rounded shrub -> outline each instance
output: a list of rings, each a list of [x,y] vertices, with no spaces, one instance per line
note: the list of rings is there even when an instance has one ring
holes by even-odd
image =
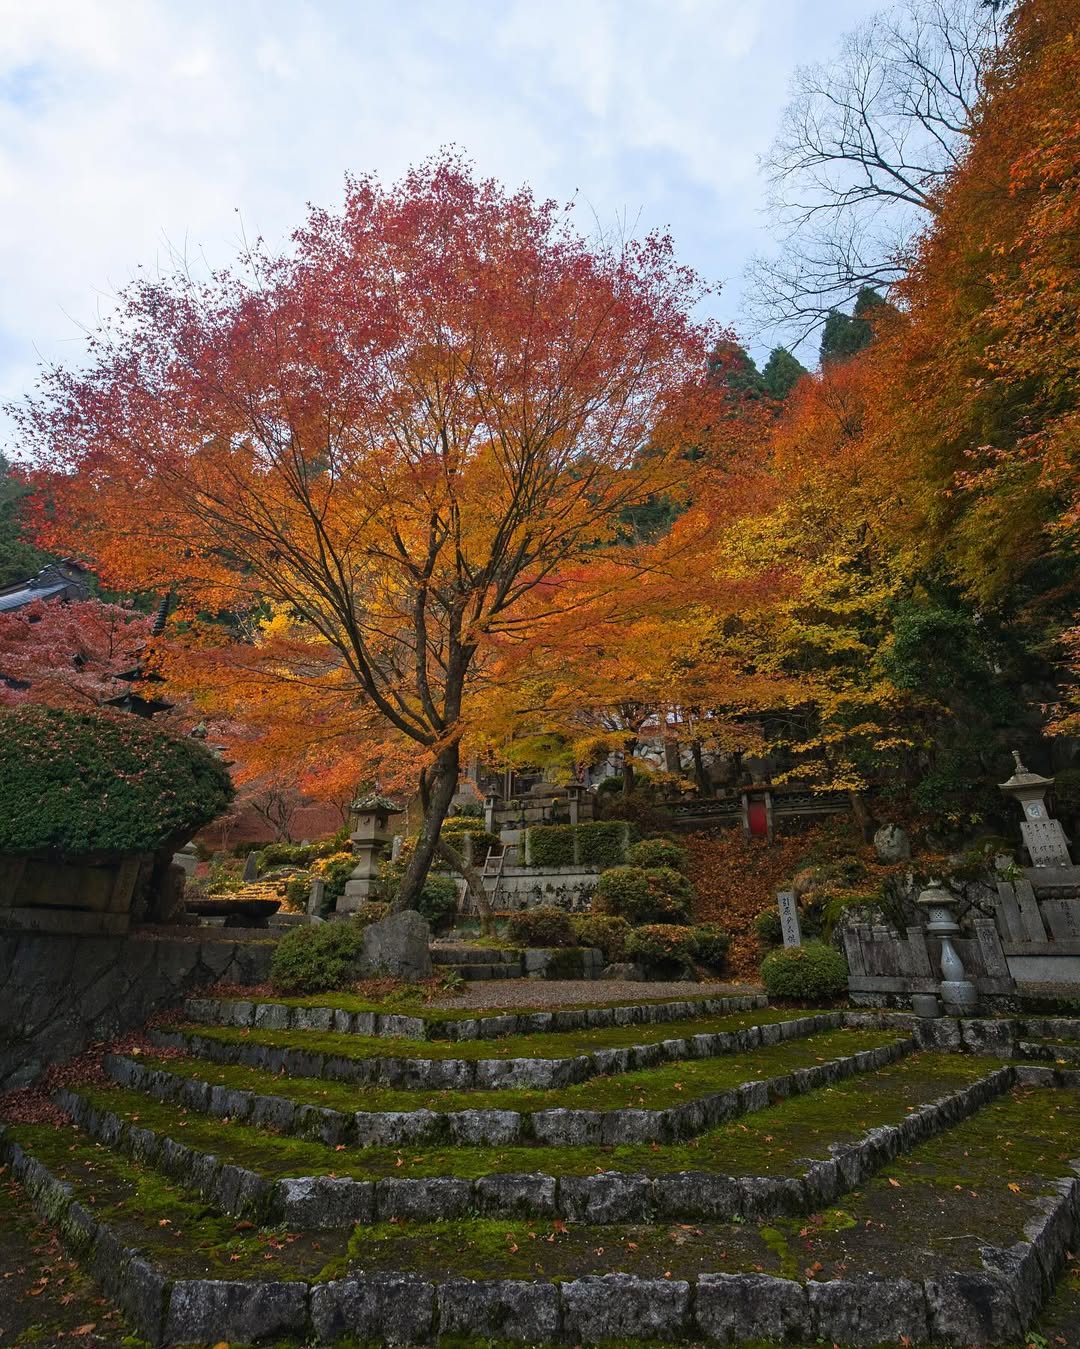
[[[686,851],[676,843],[666,838],[647,838],[633,845],[629,852],[629,861],[633,865],[645,868],[669,868],[679,872],[685,872],[688,860]]]
[[[293,928],[280,939],[275,948],[271,963],[271,982],[280,990],[287,993],[315,993],[332,991],[349,983],[355,960],[362,951],[365,922],[350,920]]]
[[[765,957],[761,967],[761,976],[770,997],[812,1001],[833,999],[846,993],[848,973],[844,956],[832,947],[820,942],[809,942],[802,946],[779,949],[771,952]]]
[[[754,919],[754,931],[760,942],[767,946],[779,946],[783,939],[782,926],[779,912],[775,909],[767,909],[758,913]]]
[[[312,876],[307,872],[298,872],[290,876],[285,884],[285,899],[289,907],[302,912],[306,907],[311,888]]]
[[[625,949],[627,958],[642,964],[651,969],[665,969],[673,966],[688,967],[694,955],[692,929],[684,925],[666,924],[646,924],[634,928],[627,937]]]
[[[513,913],[508,920],[508,937],[513,944],[525,947],[548,948],[567,947],[575,945],[575,932],[569,915],[562,910],[552,907],[540,907]]]
[[[325,883],[324,904],[331,905],[344,894],[345,887],[357,865],[357,858],[350,852],[340,852],[316,860],[312,865],[311,870],[313,874],[321,878]]]
[[[608,963],[622,961],[624,957],[626,940],[633,929],[628,921],[618,916],[590,913],[572,918],[571,922],[577,944],[601,949]]]
[[[432,929],[438,931],[450,927],[456,914],[458,901],[458,887],[453,878],[447,875],[431,872],[426,879],[417,903],[417,908],[420,913],[429,923]]]
[[[715,971],[720,971],[725,964],[731,939],[729,934],[715,924],[702,924],[690,928],[692,954],[697,961]]]
[[[598,879],[593,899],[593,912],[622,917],[633,925],[648,923],[680,923],[686,920],[693,892],[687,879],[671,868],[663,867],[646,869],[634,866],[619,866],[603,872]]]
[[[178,846],[224,811],[235,795],[227,769],[198,741],[173,735],[131,715],[105,710],[70,711],[27,705],[4,713],[0,722],[0,853],[105,858]]]

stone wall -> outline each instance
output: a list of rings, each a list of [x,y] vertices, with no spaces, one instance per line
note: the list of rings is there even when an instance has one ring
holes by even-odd
[[[94,936],[29,932],[0,932],[0,1090],[29,1084],[48,1064],[69,1059],[90,1045],[141,1026],[151,1013],[179,1003],[188,992],[221,980],[239,984],[262,982],[267,976],[274,942],[190,936],[161,929],[120,936]]]

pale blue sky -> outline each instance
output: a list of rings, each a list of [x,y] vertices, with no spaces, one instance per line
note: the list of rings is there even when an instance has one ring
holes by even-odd
[[[75,361],[82,351],[80,330],[139,266],[156,267],[171,245],[221,264],[233,256],[241,228],[279,244],[303,217],[305,201],[334,204],[345,172],[375,171],[389,179],[448,142],[462,147],[484,172],[562,200],[578,193],[584,226],[626,218],[640,229],[670,226],[681,258],[724,287],[711,312],[738,327],[740,275],[748,255],[765,244],[756,158],[771,141],[795,64],[829,58],[843,33],[881,6],[874,0],[305,0],[0,0],[0,400],[28,390],[38,358]]]

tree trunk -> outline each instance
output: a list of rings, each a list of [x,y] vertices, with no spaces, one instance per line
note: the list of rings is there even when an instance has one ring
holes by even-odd
[[[633,762],[633,755],[638,743],[636,738],[624,741],[623,754],[623,793],[629,793],[633,791],[635,784],[635,774]]]
[[[457,786],[460,764],[459,745],[455,742],[441,750],[432,764],[420,773],[420,793],[424,816],[418,840],[405,871],[398,894],[391,907],[393,912],[416,908],[432,861],[439,846],[441,825],[447,814]]]
[[[700,794],[704,796],[709,794],[709,784],[705,771],[702,750],[702,742],[698,739],[693,739],[690,746],[695,780]]]
[[[482,935],[487,936],[494,936],[494,912],[488,898],[480,871],[465,859],[464,855],[445,841],[440,839],[437,851],[440,857],[465,880],[468,891],[474,902],[480,917]]]
[[[849,794],[854,819],[861,832],[864,843],[872,842],[875,827],[874,820],[870,813],[864,794],[857,790],[851,790]]]

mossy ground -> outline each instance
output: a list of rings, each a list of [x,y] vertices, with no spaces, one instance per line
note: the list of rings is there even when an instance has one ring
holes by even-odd
[[[132,1122],[270,1178],[330,1174],[353,1178],[454,1176],[472,1178],[489,1174],[537,1171],[561,1175],[586,1175],[600,1169],[647,1175],[699,1169],[723,1174],[788,1175],[804,1171],[807,1159],[827,1157],[830,1143],[852,1141],[873,1127],[897,1123],[914,1107],[963,1087],[989,1070],[987,1061],[921,1053],[879,1071],[789,1099],[704,1134],[682,1145],[599,1147],[491,1147],[377,1148],[344,1151],[185,1111],[121,1088],[91,1087],[83,1092],[94,1104]]]
[[[548,1059],[567,1058],[601,1049],[648,1044],[705,1033],[731,1032],[757,1025],[770,1025],[798,1019],[803,1013],[789,1010],[763,1009],[758,1011],[648,1025],[616,1026],[569,1032],[543,1032],[490,1039],[451,1042],[367,1037],[349,1033],[300,1030],[284,1031],[257,1028],[243,1029],[188,1024],[178,1027],[179,1033],[194,1033],[223,1044],[253,1043],[359,1060],[387,1057],[470,1060],[527,1057]]]
[[[710,1093],[733,1088],[746,1081],[778,1075],[897,1041],[893,1033],[841,1030],[744,1053],[701,1060],[687,1060],[633,1072],[594,1078],[573,1086],[547,1090],[512,1088],[497,1090],[404,1090],[326,1081],[314,1078],[294,1078],[236,1065],[219,1065],[197,1058],[145,1059],[146,1064],[185,1076],[351,1112],[359,1110],[380,1111],[502,1109],[530,1112],[562,1107],[603,1111],[622,1108],[664,1109]]]

